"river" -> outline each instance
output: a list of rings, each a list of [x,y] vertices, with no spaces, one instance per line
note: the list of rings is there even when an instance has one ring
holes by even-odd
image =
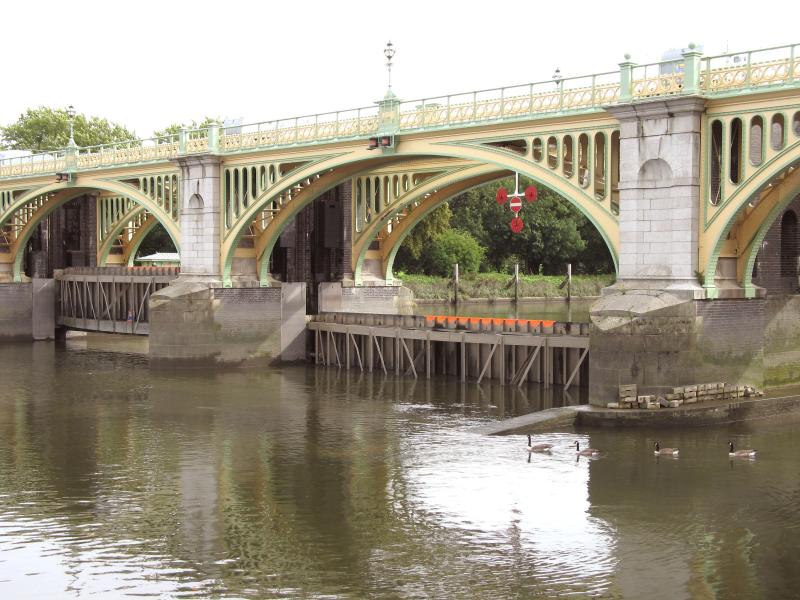
[[[150,370],[137,340],[93,336],[61,347],[45,343],[0,346],[0,587],[3,598],[176,598],[527,598],[556,596],[618,598],[795,598],[800,588],[800,493],[798,421],[792,419],[686,430],[617,430],[563,431],[535,436],[535,441],[555,444],[553,454],[528,456],[524,436],[480,437],[470,429],[496,419],[571,401],[561,394],[445,381],[411,381],[310,366],[228,372]],[[729,460],[727,440],[760,450],[756,460]],[[575,458],[574,441],[602,449],[598,459]],[[680,447],[680,459],[653,456],[652,443]]]
[[[492,302],[463,302],[456,306],[448,303],[436,303],[420,302],[414,308],[414,314],[431,315],[454,315],[465,316],[555,320],[565,322],[589,322],[589,315],[590,307],[595,299],[575,298],[570,302],[560,299],[541,299],[522,301],[516,306],[512,302],[504,300]]]

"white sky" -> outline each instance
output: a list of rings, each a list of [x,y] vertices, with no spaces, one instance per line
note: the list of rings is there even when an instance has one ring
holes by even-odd
[[[74,105],[79,112],[104,117],[133,129],[141,138],[168,124],[211,116],[244,118],[245,123],[365,106],[382,97],[387,85],[382,49],[389,38],[397,47],[392,88],[405,100],[549,79],[557,65],[565,77],[615,70],[626,51],[639,63],[657,61],[665,49],[684,47],[691,41],[703,44],[708,55],[800,42],[796,24],[796,5],[790,0],[708,2],[703,0],[597,2],[525,1],[352,0],[256,2],[226,0],[220,2],[171,0],[86,1],[12,0],[0,3],[0,21],[3,39],[0,104],[0,125],[14,121],[27,107]]]

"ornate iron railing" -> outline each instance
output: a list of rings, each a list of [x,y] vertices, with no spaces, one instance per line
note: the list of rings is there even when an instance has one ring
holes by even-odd
[[[692,50],[680,59],[642,65],[624,62],[619,71],[401,102],[389,99],[373,106],[224,128],[217,125],[202,129],[184,130],[178,135],[46,153],[0,160],[0,179],[99,167],[163,161],[187,154],[224,153],[361,138],[376,134],[387,117],[397,132],[437,129],[537,117],[552,114],[599,110],[605,106],[684,94],[733,95],[774,86],[800,85],[800,44],[705,57]]]

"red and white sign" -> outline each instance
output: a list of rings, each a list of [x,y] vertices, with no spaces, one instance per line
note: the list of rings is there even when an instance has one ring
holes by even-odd
[[[510,201],[509,206],[510,210],[517,214],[521,210],[522,206],[522,200],[518,197],[513,197]]]

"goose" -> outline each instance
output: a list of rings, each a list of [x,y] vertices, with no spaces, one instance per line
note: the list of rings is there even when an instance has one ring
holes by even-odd
[[[658,456],[660,455],[675,456],[679,456],[679,449],[675,448],[660,448],[660,444],[657,440],[654,444],[655,448],[654,455]]]
[[[592,457],[599,456],[600,452],[598,449],[591,448],[587,448],[583,450],[580,449],[579,441],[575,442],[576,451],[577,455],[582,456],[588,456]]]
[[[756,450],[750,449],[734,450],[734,445],[732,441],[729,441],[729,457],[748,457],[752,458],[756,456]]]
[[[536,452],[551,452],[552,444],[542,444],[532,445],[531,437],[532,436],[528,435],[528,446],[527,450],[531,453]]]

